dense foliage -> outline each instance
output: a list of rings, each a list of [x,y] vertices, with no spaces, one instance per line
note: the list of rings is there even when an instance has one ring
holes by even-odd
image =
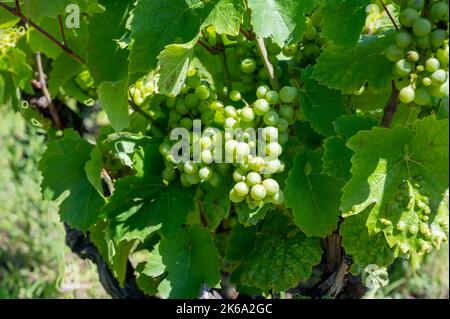
[[[133,257],[138,286],[147,294],[168,298],[196,298],[202,289],[233,283],[241,294],[264,295],[283,293],[309,280],[316,283],[327,270],[319,266],[329,263],[329,237],[337,238],[350,259],[354,275],[385,267],[399,257],[416,261],[448,240],[448,64],[448,0],[404,0],[388,1],[352,0],[341,1],[321,0],[97,0],[0,1],[0,102],[9,104],[30,122],[48,131],[48,145],[39,166],[43,175],[42,188],[58,200],[61,219],[70,226],[88,233],[118,280],[124,283],[129,259]],[[183,127],[188,133],[184,142],[172,138],[171,133]],[[338,295],[344,283],[338,283],[323,293]],[[257,131],[261,137],[256,143],[251,133]],[[189,151],[179,158],[178,147]],[[333,262],[350,264],[348,257]]]

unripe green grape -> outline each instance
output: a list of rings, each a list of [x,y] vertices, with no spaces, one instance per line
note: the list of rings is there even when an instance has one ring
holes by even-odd
[[[399,20],[402,25],[406,27],[412,27],[415,21],[420,18],[418,11],[412,8],[407,8],[401,12],[400,15]]]
[[[268,127],[263,128],[261,134],[262,132],[262,137],[263,137],[265,141],[275,141],[278,137],[278,129],[272,126],[268,126]]]
[[[238,159],[242,159],[249,155],[250,153],[250,148],[247,143],[243,142],[239,142],[236,146],[236,156]]]
[[[442,46],[444,44],[447,37],[447,35],[445,31],[441,29],[437,29],[433,30],[430,37],[431,43],[434,48],[438,48]]]
[[[294,62],[297,64],[301,64],[303,61],[304,56],[302,51],[299,50],[294,57]]]
[[[264,99],[257,99],[254,104],[254,108],[253,108],[256,115],[262,116],[266,114],[270,109],[270,104]]]
[[[282,49],[281,48],[278,44],[274,43],[270,43],[267,47],[267,49],[269,54],[278,55],[280,52],[281,54]]]
[[[192,93],[186,94],[184,102],[187,107],[192,109],[197,107],[199,103],[199,99],[197,95]]]
[[[206,149],[201,152],[201,158],[202,162],[209,164],[212,163],[213,159],[213,157],[211,151],[207,149]]]
[[[245,58],[241,63],[241,64],[240,68],[242,72],[246,74],[250,74],[254,72],[256,70],[257,64],[255,60],[251,58]]]
[[[284,194],[280,189],[280,191],[273,195],[272,202],[272,203],[276,205],[280,205],[284,203],[285,197],[284,199]]]
[[[278,65],[278,60],[277,56],[269,54],[268,57],[269,62],[275,67]]]
[[[419,11],[423,9],[425,4],[425,0],[408,0],[407,6],[410,8],[413,8]]]
[[[224,126],[226,128],[234,128],[237,124],[238,122],[234,119],[235,118],[229,117],[225,119]]]
[[[190,161],[185,163],[184,162],[183,169],[186,174],[194,174],[198,172],[198,166],[197,164]]]
[[[234,191],[236,192],[238,196],[243,197],[244,197],[248,194],[250,190],[248,186],[245,182],[238,182],[234,187]]]
[[[321,49],[316,43],[309,43],[304,46],[303,51],[304,56],[305,56],[310,59],[313,59],[320,55]]]
[[[422,79],[422,85],[426,87],[428,87],[432,85],[432,82],[430,78],[428,77],[426,77]]]
[[[297,97],[298,93],[297,89],[293,87],[289,86],[286,86],[282,88],[279,93],[280,100],[284,103],[289,104],[294,102]]]
[[[240,76],[242,84],[249,86],[253,85],[253,84],[256,80],[255,81],[255,76],[252,74],[244,74]]]
[[[280,156],[282,152],[282,148],[281,145],[276,142],[272,142],[266,146],[266,153],[270,156],[274,158],[276,158]]]
[[[287,46],[285,46],[282,50],[283,54],[287,57],[293,57],[296,53],[298,49],[298,48],[297,44],[291,44]]]
[[[401,89],[399,93],[399,99],[401,103],[408,104],[414,101],[415,97],[415,93],[414,89],[410,86],[408,86],[406,87]]]
[[[276,159],[275,160],[271,160],[266,162],[265,172],[269,174],[274,174],[278,172],[282,167],[282,164],[280,160]]]
[[[205,85],[200,85],[195,89],[195,93],[196,97],[200,100],[205,100],[209,99],[210,95],[210,89]]]
[[[262,184],[266,190],[267,194],[270,196],[272,196],[278,193],[280,189],[279,186],[279,184],[273,179],[267,179],[263,181]]]
[[[409,46],[411,44],[412,40],[411,36],[409,33],[405,32],[398,32],[395,37],[395,39],[396,43],[399,48],[405,48]]]
[[[201,114],[201,121],[203,125],[210,125],[214,117],[214,113],[211,111],[207,112],[205,112]]]
[[[283,132],[287,131],[289,127],[289,123],[286,119],[282,118],[280,118],[279,122],[277,126],[277,127],[279,131],[279,132]]]
[[[265,80],[269,79],[269,75],[266,69],[265,68],[261,68],[260,70],[259,68],[258,74],[258,78],[261,80]]]
[[[201,181],[201,180],[198,175],[199,174],[188,174],[184,175],[186,176],[185,178],[190,184],[195,185],[200,183]]]
[[[171,109],[175,107],[176,103],[176,98],[174,97],[169,97],[166,101],[166,106]]]
[[[289,133],[286,131],[280,133],[278,142],[283,145],[284,144],[288,141],[289,137]]]
[[[264,116],[264,120],[263,118],[265,124],[270,126],[275,125],[277,125],[279,121],[279,114],[274,111],[270,111]]]
[[[243,108],[240,114],[240,118],[243,122],[247,122],[248,123],[253,121],[255,117],[255,115],[253,109],[247,106]]]
[[[428,35],[431,31],[432,30],[432,26],[431,22],[427,19],[423,18],[418,18],[413,24],[413,31],[416,36],[421,37]]]
[[[449,9],[448,4],[442,1],[443,2],[438,2],[432,5],[430,12],[431,16],[434,21],[441,21],[448,22],[449,20]]]
[[[194,76],[188,77],[186,81],[186,85],[190,88],[192,89],[196,89],[200,84],[201,86],[201,80],[199,76],[195,75]]]
[[[445,49],[438,49],[436,53],[436,58],[440,61],[441,65],[447,66],[449,63],[449,48],[447,45]]]
[[[441,69],[439,69],[432,73],[430,77],[431,80],[434,85],[440,85],[444,83],[447,79],[447,75],[445,71]]]
[[[241,100],[242,98],[241,94],[240,92],[236,90],[233,90],[231,91],[229,96],[231,100],[236,102]]]
[[[245,200],[245,196],[243,197],[238,195],[234,188],[230,191],[229,196],[229,198],[231,202],[236,203],[240,203]]]
[[[178,99],[175,108],[176,112],[177,112],[182,115],[186,115],[189,111],[189,109],[187,105],[186,105],[184,100],[180,99]]]
[[[417,72],[415,73],[419,73],[424,72],[425,68],[423,65],[417,65],[415,71]],[[417,76],[417,74],[413,74],[411,74],[410,77],[413,81]]]
[[[206,167],[201,167],[198,172],[198,175],[201,181],[208,181],[213,175],[213,171],[210,167],[204,166]]]
[[[425,68],[427,71],[428,72],[432,73],[439,69],[440,67],[440,62],[435,58],[430,58],[425,61]]]
[[[407,76],[412,72],[414,65],[409,61],[405,59],[400,59],[395,65],[395,71],[398,75],[403,77]]]
[[[212,146],[212,142],[211,138],[207,136],[204,136],[200,138],[200,145],[202,149],[206,149],[211,147]]]
[[[429,104],[431,97],[427,89],[423,88],[418,88],[420,89],[416,89],[414,103],[418,105],[423,106]]]
[[[224,109],[224,113],[226,117],[238,118],[237,117],[237,113],[236,109],[232,106],[226,106]]]
[[[269,104],[274,105],[276,105],[279,101],[279,96],[277,92],[275,91],[270,91],[266,94],[265,98]]]
[[[312,25],[307,25],[307,26],[306,30],[304,34],[304,38],[311,41],[316,39],[318,32],[317,34],[317,29]]]
[[[279,113],[281,117],[289,121],[290,120],[294,117],[294,109],[291,107],[286,105],[282,105],[279,110]]]
[[[224,108],[224,104],[220,101],[216,101],[218,100],[214,101],[210,104],[210,109],[216,111]]]
[[[404,50],[398,47],[397,45],[393,44],[386,48],[385,53],[387,59],[392,62],[396,62],[401,59],[404,55]]]
[[[182,115],[178,112],[175,110],[173,110],[169,112],[169,123],[175,123],[179,122],[182,118]]]
[[[261,176],[259,173],[255,172],[252,172],[248,173],[246,178],[246,182],[248,186],[252,187],[261,183]]]
[[[172,148],[171,144],[166,142],[162,142],[164,143],[160,144],[159,149],[159,153],[160,151],[161,155],[165,156],[169,154],[170,154],[170,152]]]
[[[438,98],[443,98],[441,97],[449,96],[449,86],[448,79],[447,81],[439,86],[435,87],[432,91],[432,95]]]
[[[365,90],[365,86],[363,85],[359,90],[354,92],[353,95],[358,96],[360,96],[364,94]]]
[[[183,187],[189,187],[193,185],[188,181],[187,177],[188,175],[184,173],[180,175],[180,181]]]
[[[418,61],[420,57],[418,52],[414,51],[408,51],[406,55],[406,59],[412,62],[416,62]]]
[[[256,91],[256,96],[260,99],[261,99],[265,98],[266,94],[270,91],[270,88],[266,85],[261,85],[263,86],[259,86]]]
[[[254,157],[249,161],[250,167],[253,171],[257,172],[261,172],[264,168],[266,163],[265,162],[263,158],[259,157]]]
[[[210,106],[209,108],[210,103],[207,101],[205,100],[201,100],[203,101],[200,101],[198,105],[197,110],[199,113],[203,113],[208,111],[210,110]]]
[[[191,118],[186,117],[182,119],[181,119],[180,123],[180,127],[184,128],[188,130],[192,129],[193,125],[193,122]]]
[[[246,179],[246,175],[244,171],[242,169],[238,168],[233,173],[233,179],[236,183],[245,181]]]
[[[260,201],[264,199],[267,195],[267,192],[264,186],[257,184],[259,185],[254,185],[251,189],[250,193],[252,198],[256,201]]]

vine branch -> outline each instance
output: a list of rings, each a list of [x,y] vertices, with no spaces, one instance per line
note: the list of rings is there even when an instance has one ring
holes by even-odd
[[[391,126],[394,115],[398,108],[399,102],[399,92],[396,88],[394,82],[392,82],[392,93],[390,98],[385,108],[383,118],[381,124],[384,127],[388,128]]]
[[[268,72],[269,78],[271,85],[274,90],[279,91],[280,87],[279,82],[275,74],[275,70],[274,67],[270,61],[269,61],[267,49],[264,42],[264,39],[260,37],[256,37],[256,42],[258,49],[258,50],[263,61],[264,65]]]
[[[68,45],[65,34],[63,22],[62,20],[62,16],[60,15],[58,15],[58,21],[60,33],[63,41],[63,43],[66,47]]]
[[[152,117],[139,106],[136,104],[134,102],[130,97],[128,100],[128,102],[132,110],[138,113],[148,120],[152,122],[153,121]]]
[[[55,124],[55,125],[58,129],[62,129],[62,124],[60,118],[52,101],[52,99],[49,91],[47,85],[43,68],[42,63],[41,53],[37,51],[36,56],[36,61],[38,72],[39,81],[41,90],[47,100],[50,113]]]
[[[2,2],[0,2],[0,6],[22,20],[23,22],[28,24],[34,28],[46,37],[64,51],[70,56],[74,59],[82,64],[85,64],[85,61],[78,55],[70,49],[67,45],[62,43],[58,40],[37,24],[31,20],[30,20],[20,12],[20,8],[13,8],[9,6]]]
[[[196,42],[212,54],[215,55],[217,55],[219,53],[217,49],[211,47],[206,43],[199,39],[199,40]]]
[[[387,7],[383,0],[380,0],[380,2],[382,5],[384,9],[388,15],[394,26],[397,31],[399,31],[399,28],[396,23],[393,17]]]

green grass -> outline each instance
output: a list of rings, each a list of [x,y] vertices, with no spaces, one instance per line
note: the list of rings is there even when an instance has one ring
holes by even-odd
[[[64,229],[59,220],[56,204],[42,200],[39,186],[41,177],[38,171],[38,161],[44,149],[44,136],[39,134],[39,130],[29,125],[19,116],[2,106],[0,118],[0,298],[102,298],[107,297],[103,289],[99,283],[95,267],[92,263],[81,260],[70,253],[64,243]]]

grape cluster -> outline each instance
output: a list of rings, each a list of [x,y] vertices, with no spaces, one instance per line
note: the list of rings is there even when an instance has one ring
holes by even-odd
[[[425,106],[433,104],[433,99],[448,96],[448,69],[449,61],[448,28],[449,17],[448,12],[448,2],[442,1],[408,0],[406,7],[401,10],[399,18],[401,29],[395,34],[395,44],[390,45],[385,51],[386,56],[389,61],[395,62],[394,71],[396,76],[395,85],[399,92],[400,103],[408,104],[413,103],[420,106]]]
[[[25,33],[25,29],[22,27],[18,28],[0,28],[0,54],[6,54],[7,51],[15,47],[17,42]]]

